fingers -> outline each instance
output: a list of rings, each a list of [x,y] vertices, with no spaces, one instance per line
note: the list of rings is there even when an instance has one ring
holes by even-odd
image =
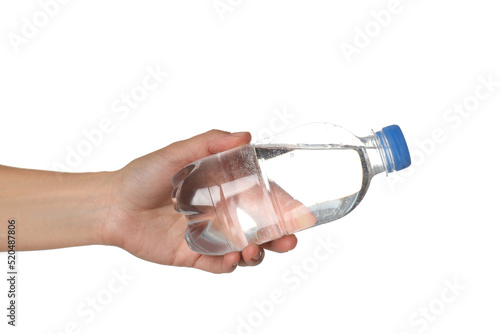
[[[310,211],[308,207],[303,204],[299,201],[295,199],[276,183],[270,180],[270,186],[281,213],[283,219],[286,226],[286,233],[293,233],[313,226],[317,220],[315,215]]]
[[[202,255],[196,260],[192,266],[199,269],[218,274],[223,273],[229,273],[235,270],[239,264],[239,266],[255,266],[261,263],[264,257],[264,252],[263,248],[254,244],[251,244],[244,249],[241,253],[237,252],[228,253],[223,256],[214,256]]]
[[[239,266],[255,266],[259,264],[263,261],[265,254],[263,248],[254,244],[249,244],[241,253],[241,257],[239,262]]]
[[[297,244],[297,238],[293,235],[286,235],[286,236],[259,246],[254,244],[248,245],[241,253],[237,252],[228,253],[223,256],[212,256],[202,255],[197,259],[193,265],[193,267],[203,270],[218,274],[221,273],[229,273],[234,271],[239,266],[255,266],[260,264],[263,260],[265,256],[265,249],[280,253],[287,252],[293,249]]]
[[[248,245],[241,253],[242,254],[240,260],[238,264],[240,266],[255,266],[259,264],[263,261],[265,254],[264,248],[275,252],[282,253],[287,252],[295,248],[297,244],[297,239],[295,235],[287,235],[280,238],[269,242],[259,246],[252,244]]]
[[[195,268],[214,273],[218,274],[225,273],[229,273],[235,270],[240,260],[240,252],[233,252],[220,256],[214,256],[202,255],[197,259],[193,265]]]
[[[264,248],[278,253],[282,253],[287,252],[295,248],[297,244],[298,241],[295,235],[291,234],[293,235],[286,235],[280,238],[261,245]]]
[[[181,167],[204,157],[250,143],[251,137],[250,133],[244,132],[231,133],[218,130],[212,130],[207,132],[185,140],[174,143],[158,151],[170,161]]]

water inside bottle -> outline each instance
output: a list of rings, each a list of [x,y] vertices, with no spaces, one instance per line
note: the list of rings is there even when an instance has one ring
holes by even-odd
[[[189,171],[180,172],[182,180],[174,180],[175,189],[173,196],[176,209],[187,216],[189,226],[186,232],[186,238],[192,249],[200,253],[221,254],[242,249],[250,243],[260,244],[310,227],[335,220],[350,212],[362,198],[369,182],[368,168],[362,150],[371,148],[334,145],[282,145],[258,144],[253,146],[248,145],[212,156],[198,165],[195,163],[186,167]]]

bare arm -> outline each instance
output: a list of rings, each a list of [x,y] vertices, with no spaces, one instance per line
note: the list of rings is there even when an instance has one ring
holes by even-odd
[[[0,219],[3,227],[0,231],[0,251],[7,251],[7,228],[8,220],[15,219],[16,223],[16,250],[35,250],[97,244],[105,243],[102,236],[102,224],[105,220],[111,206],[111,181],[113,174],[105,172],[97,173],[63,173],[16,168],[4,166],[0,166]]]

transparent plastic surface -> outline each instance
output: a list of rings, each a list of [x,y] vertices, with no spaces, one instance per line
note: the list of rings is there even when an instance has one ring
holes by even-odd
[[[185,237],[191,249],[202,254],[220,255],[233,251],[240,251],[250,243],[261,244],[289,234],[341,218],[354,209],[366,193],[371,177],[387,169],[376,135],[359,138],[342,128],[328,123],[313,123],[260,142],[243,146],[196,161],[180,170],[173,179],[174,190],[172,194],[175,209],[186,216],[188,224]]]

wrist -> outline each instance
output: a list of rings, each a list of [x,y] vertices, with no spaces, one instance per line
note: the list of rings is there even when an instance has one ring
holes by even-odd
[[[115,240],[117,226],[117,218],[120,214],[120,209],[122,205],[120,203],[120,198],[121,170],[110,172],[102,172],[96,173],[93,185],[94,192],[98,192],[100,194],[96,196],[95,195],[97,212],[96,211],[95,225],[91,228],[94,232],[93,237],[94,244],[118,246]]]
[[[111,213],[115,206],[116,201],[114,181],[115,177],[115,172],[91,172],[89,173],[65,173],[57,175],[58,181],[54,186],[54,193],[52,197],[52,202],[58,205],[56,220],[62,233],[66,236],[62,238],[67,245],[60,244],[61,247],[69,246],[92,245],[107,245],[106,237],[103,233],[105,224],[109,219]]]

